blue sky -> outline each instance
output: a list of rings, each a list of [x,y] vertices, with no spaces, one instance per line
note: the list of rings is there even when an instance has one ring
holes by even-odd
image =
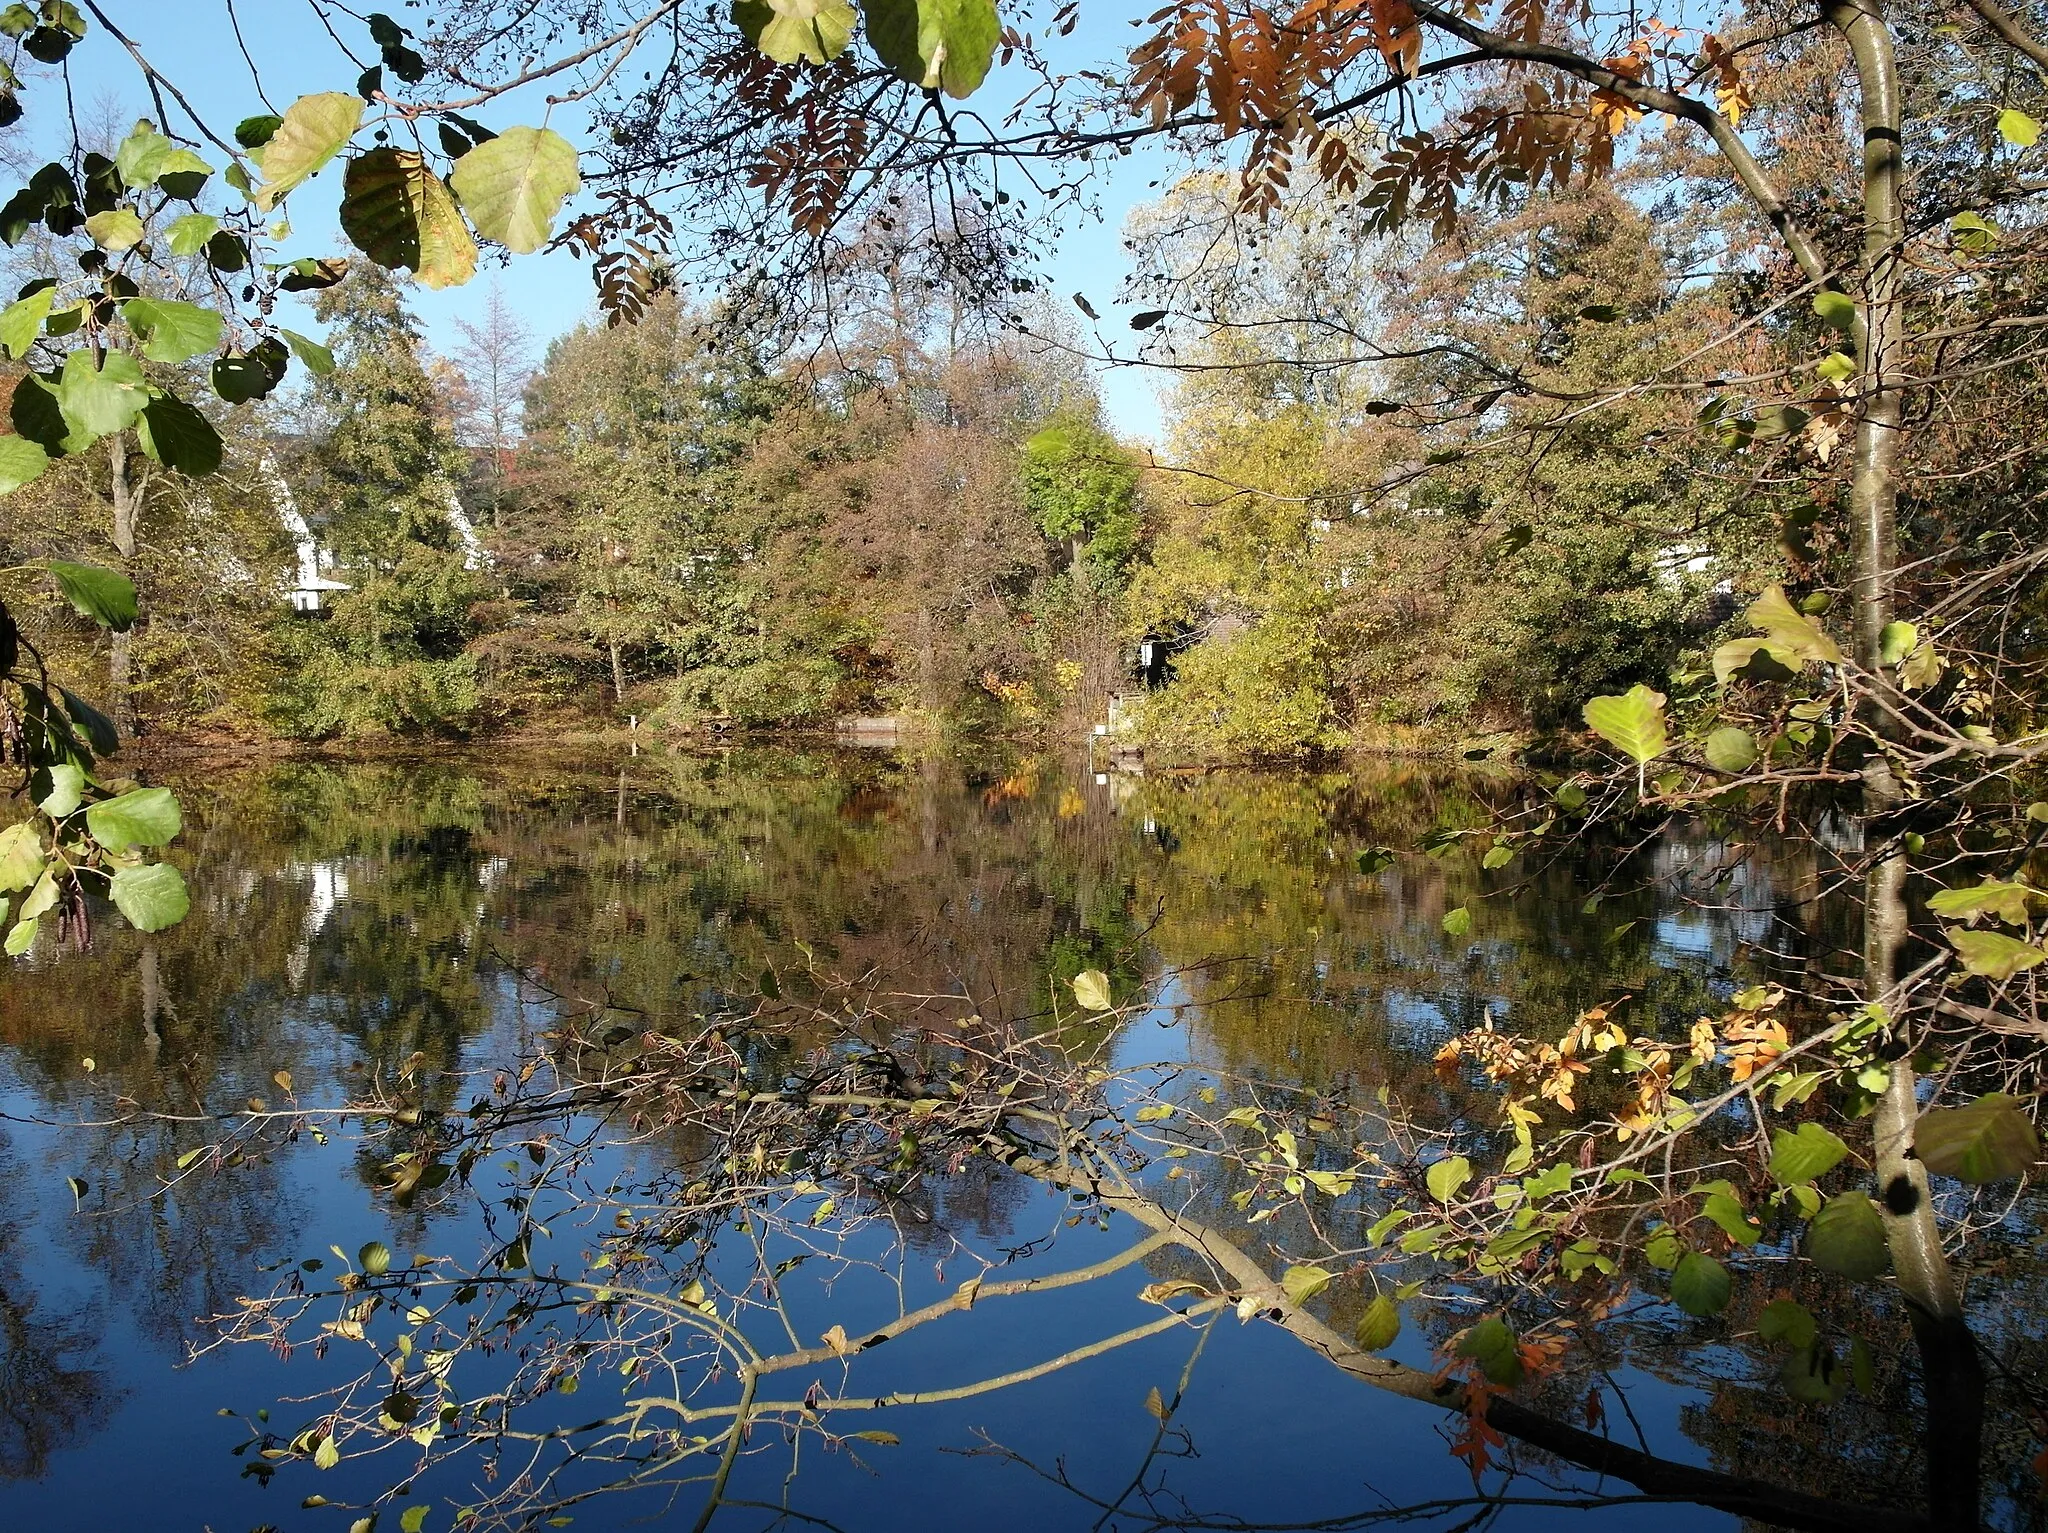
[[[223,135],[241,118],[267,110],[230,29],[226,0],[101,0],[109,15]],[[594,312],[589,266],[564,253],[517,258],[501,268],[487,264],[471,285],[443,292],[416,291],[415,306],[436,349],[450,350],[458,343],[455,320],[477,318],[495,281],[543,343]],[[1134,202],[1152,194],[1145,184],[1162,174],[1158,156],[1135,156],[1122,162],[1101,196],[1102,219],[1076,219],[1058,233],[1056,258],[1046,276],[1061,305],[1083,290],[1104,318],[1103,334],[1124,343],[1131,334],[1111,303],[1130,265],[1121,244],[1121,221]],[[236,12],[271,106],[280,111],[301,93],[351,88],[358,67],[342,55],[308,0],[238,0]],[[96,29],[73,59],[74,90],[82,112],[103,96],[117,102],[126,116],[151,114],[139,73],[120,47]],[[1157,439],[1160,416],[1153,374],[1127,368],[1102,370],[1099,381],[1110,415],[1124,435]],[[346,248],[333,219],[332,168],[291,200],[292,233],[282,246],[291,255],[324,254]],[[1077,61],[1110,56],[1126,45],[1121,23],[1085,22],[1062,49]],[[540,118],[542,91],[523,99],[507,98],[477,114],[495,129]],[[997,73],[975,99],[996,119],[1017,94]],[[329,9],[336,31],[369,61],[366,31],[360,21]],[[551,124],[575,141],[584,125],[574,109],[560,109]],[[400,0],[383,0],[390,13],[405,25],[417,15]],[[51,99],[31,83],[31,122],[36,120],[35,98]]]

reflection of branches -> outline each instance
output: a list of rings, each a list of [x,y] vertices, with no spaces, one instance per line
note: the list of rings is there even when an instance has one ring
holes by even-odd
[[[1406,1257],[1355,1237],[1373,1184],[1406,1197],[1442,1136],[1418,1133],[1396,1109],[1339,1109],[1318,1097],[1174,1068],[1103,1071],[1083,1032],[1056,1019],[1035,1038],[979,1042],[913,1028],[885,1032],[881,1015],[837,1004],[829,985],[814,1005],[763,1004],[672,1035],[627,1036],[602,1012],[566,1020],[549,1038],[551,1054],[500,1076],[465,1116],[419,1123],[414,1153],[454,1167],[460,1183],[509,1150],[509,1183],[478,1187],[490,1240],[481,1262],[439,1257],[390,1271],[386,1252],[314,1290],[299,1269],[232,1322],[233,1339],[365,1349],[365,1368],[326,1396],[320,1418],[292,1433],[251,1426],[270,1461],[414,1452],[409,1481],[439,1461],[476,1453],[494,1484],[474,1509],[478,1527],[506,1526],[625,1491],[701,1492],[700,1530],[725,1502],[742,1456],[813,1440],[836,1449],[894,1437],[857,1423],[893,1409],[976,1399],[1229,1312],[1272,1321],[1359,1383],[1448,1412],[1481,1467],[1487,1434],[1636,1487],[1650,1497],[1697,1502],[1795,1528],[1878,1530],[1921,1526],[1909,1512],[1847,1504],[1650,1454],[1508,1395],[1463,1362],[1432,1373],[1366,1350],[1309,1303],[1337,1274],[1291,1262],[1289,1251],[1327,1252],[1363,1274]],[[945,1296],[915,1305],[887,1263],[895,1203],[918,1187],[969,1177],[1021,1176],[1066,1195],[1067,1222],[1130,1219],[1143,1234],[1112,1256],[1050,1275],[1001,1276],[1004,1263],[953,1241],[943,1249],[975,1270]],[[1094,1284],[1141,1263],[1175,1275],[1144,1290],[1159,1316],[963,1382],[874,1390],[856,1377],[871,1352],[1019,1296]],[[784,1297],[787,1275],[802,1266],[824,1287],[863,1271],[896,1289],[897,1314],[877,1325],[836,1324],[806,1345]],[[585,1375],[627,1378],[630,1395],[617,1409],[571,1425],[555,1400]],[[1165,1450],[1178,1390],[1132,1483],[1099,1510],[1150,1500],[1149,1468]],[[1261,1203],[1245,1229],[1225,1229],[1196,1208],[1237,1180],[1236,1206]],[[1555,1367],[1574,1323],[1524,1333],[1534,1372]],[[1586,1198],[1577,1226],[1644,1213],[1615,1196]],[[617,1142],[621,1129],[664,1164],[633,1174]],[[1445,1216],[1484,1230],[1485,1199],[1445,1208]],[[768,1381],[807,1370],[816,1376],[801,1394],[770,1394]],[[1331,1171],[1315,1146],[1355,1146],[1350,1168]],[[583,1263],[548,1258],[581,1238],[596,1247]],[[1218,1118],[1203,1111],[1227,1087],[1243,1105]]]

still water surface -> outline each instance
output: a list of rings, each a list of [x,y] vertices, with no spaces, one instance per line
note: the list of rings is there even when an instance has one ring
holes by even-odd
[[[1661,856],[1702,870],[1695,899],[1618,889],[1592,913],[1567,871],[1489,904],[1468,937],[1445,936],[1444,911],[1506,881],[1461,856],[1359,872],[1359,852],[1482,819],[1503,784],[1396,766],[1358,774],[1099,780],[1079,762],[1010,759],[992,764],[760,750],[599,763],[457,759],[350,766],[296,763],[180,781],[189,823],[177,854],[196,893],[191,918],[153,939],[105,924],[83,957],[42,950],[0,983],[0,1528],[346,1529],[362,1514],[300,1501],[366,1502],[393,1481],[384,1463],[291,1467],[266,1486],[243,1446],[259,1409],[288,1432],[340,1360],[246,1345],[208,1349],[218,1318],[295,1263],[380,1239],[401,1253],[475,1246],[476,1200],[396,1208],[344,1130],[225,1166],[180,1161],[207,1138],[199,1119],[256,1100],[337,1103],[400,1075],[493,1071],[529,1050],[566,1003],[606,1002],[660,1023],[757,990],[764,969],[816,961],[1000,1027],[1035,1014],[1078,969],[1099,968],[1150,1002],[1109,1045],[1118,1061],[1169,1059],[1317,1089],[1425,1088],[1435,1047],[1489,1013],[1538,1026],[1617,995],[1679,1027],[1748,975],[1749,953],[1811,880],[1757,859],[1715,887],[1713,848],[1680,842]],[[1195,1332],[1174,1332],[1012,1388],[888,1417],[899,1443],[850,1445],[745,1455],[732,1492],[843,1530],[1362,1526],[1379,1510],[1471,1492],[1435,1412],[1354,1385],[1277,1328],[1225,1320],[1189,1367]],[[782,1285],[805,1341],[850,1315],[869,1325],[957,1286],[971,1254],[1020,1273],[1058,1271],[1108,1256],[1129,1232],[1065,1227],[1063,1197],[1015,1178],[932,1187],[867,1252],[877,1266],[833,1285]],[[1154,1317],[1140,1269],[1021,1301],[984,1324],[936,1325],[906,1336],[863,1388],[932,1387],[998,1374]],[[1653,1366],[1622,1356],[1614,1368],[1655,1451],[1723,1466],[1745,1431],[1733,1365]],[[691,1526],[702,1494],[585,1502],[573,1527]],[[404,1496],[442,1530],[475,1493],[458,1467]],[[1147,1389],[1173,1390],[1187,1372],[1169,1453],[1156,1459]],[[1582,1512],[1511,1507],[1502,1525],[1533,1528],[1583,1521]],[[1660,1525],[1721,1528],[1732,1519],[1691,1508],[1658,1508]],[[1431,1367],[1431,1326],[1415,1325],[1395,1355]],[[776,1526],[772,1511],[735,1509],[718,1527]]]

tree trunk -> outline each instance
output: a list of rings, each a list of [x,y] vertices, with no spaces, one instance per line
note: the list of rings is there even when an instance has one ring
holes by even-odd
[[[1897,282],[1904,226],[1901,204],[1901,113],[1896,60],[1880,0],[1826,0],[1824,15],[1849,44],[1860,92],[1865,229],[1857,363],[1858,413],[1850,507],[1855,555],[1852,595],[1855,659],[1865,673],[1883,683],[1882,633],[1893,617],[1904,332]],[[1901,1294],[1906,1298],[1924,1377],[1930,1520],[1938,1528],[1976,1529],[1984,1383],[1979,1359],[1936,1225],[1925,1167],[1910,1153],[1918,1110],[1916,1074],[1902,1037],[1874,1118],[1876,1169],[1888,1243]],[[1908,928],[1906,885],[1911,869],[1893,813],[1903,802],[1902,788],[1886,757],[1876,753],[1865,768],[1866,858],[1864,966],[1867,1001],[1891,1006]],[[1890,715],[1880,709],[1877,723],[1883,733]]]
[[[625,683],[620,646],[615,641],[608,646],[616,702],[623,707]]]
[[[110,484],[113,513],[112,539],[123,575],[133,576],[129,566],[136,553],[140,495],[128,475],[126,433],[117,433],[109,439]],[[110,716],[123,738],[134,736],[138,724],[133,697],[132,632],[116,631],[110,635],[109,674]]]

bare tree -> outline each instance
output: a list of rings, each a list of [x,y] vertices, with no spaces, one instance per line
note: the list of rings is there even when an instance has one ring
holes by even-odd
[[[506,298],[500,283],[492,283],[480,322],[456,321],[463,340],[453,357],[468,383],[469,404],[459,430],[461,441],[488,454],[489,515],[495,523],[502,494],[505,455],[518,434],[521,400],[532,371],[533,333]]]

